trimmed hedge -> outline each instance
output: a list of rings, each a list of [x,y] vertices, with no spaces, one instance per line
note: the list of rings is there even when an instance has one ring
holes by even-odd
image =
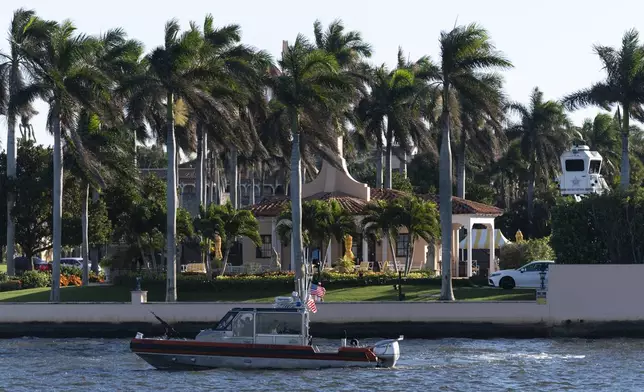
[[[636,188],[625,191],[616,191],[609,194],[588,197],[579,202],[562,201],[552,210],[552,234],[551,243],[557,259],[557,263],[566,264],[593,264],[608,263],[621,264],[644,263],[644,257],[644,193],[643,189]]]
[[[252,275],[223,276],[208,280],[206,274],[196,275],[178,274],[177,279],[177,290],[185,292],[217,291],[221,292],[247,289],[291,292],[294,287],[294,274],[283,272],[279,273],[267,273]],[[322,272],[321,284],[327,289],[356,287],[371,285],[391,285],[399,283],[397,275],[391,274],[369,272],[360,274],[350,274]],[[153,287],[165,287],[166,281],[165,274],[142,271],[138,273],[131,272],[117,276],[113,280],[114,285],[132,288],[136,287],[136,278],[141,276],[141,288],[146,289]],[[430,272],[414,272],[403,278],[403,284],[423,284],[440,287],[442,279],[433,277]],[[469,280],[463,279],[457,279],[453,280],[454,287],[464,287],[487,284],[487,280],[483,278],[478,279],[474,278]]]

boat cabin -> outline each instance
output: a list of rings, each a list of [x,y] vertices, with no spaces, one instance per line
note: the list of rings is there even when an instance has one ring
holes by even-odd
[[[215,328],[202,331],[197,335],[196,340],[245,344],[301,345],[308,345],[308,316],[303,308],[232,308],[219,322]]]
[[[575,145],[572,149],[563,153],[560,158],[562,173],[557,180],[562,195],[577,195],[600,194],[609,189],[604,177],[600,174],[603,158],[597,151],[591,151],[589,147],[585,145]]]

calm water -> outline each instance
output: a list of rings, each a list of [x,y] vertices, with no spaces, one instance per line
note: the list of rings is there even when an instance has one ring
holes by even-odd
[[[430,341],[426,340],[410,340],[402,342],[403,357],[397,369],[343,369],[308,371],[246,371],[216,370],[200,372],[170,372],[156,371],[128,351],[128,340],[100,340],[74,339],[58,340],[26,338],[0,341],[0,391],[192,391],[222,390],[233,391],[417,391],[644,391],[643,340],[479,340],[451,339]]]

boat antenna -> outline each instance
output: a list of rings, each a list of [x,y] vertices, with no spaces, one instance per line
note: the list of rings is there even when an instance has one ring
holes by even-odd
[[[150,311],[150,313],[166,328],[165,335],[168,337],[180,337],[180,334],[169,324],[154,313],[154,312]]]

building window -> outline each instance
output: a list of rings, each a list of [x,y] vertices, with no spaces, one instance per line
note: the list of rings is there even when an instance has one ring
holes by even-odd
[[[256,248],[256,257],[259,258],[271,258],[272,254],[272,239],[271,235],[262,235],[261,237],[262,241],[262,245],[261,246]]]
[[[399,234],[396,243],[396,257],[407,257],[409,244],[409,234]]]

